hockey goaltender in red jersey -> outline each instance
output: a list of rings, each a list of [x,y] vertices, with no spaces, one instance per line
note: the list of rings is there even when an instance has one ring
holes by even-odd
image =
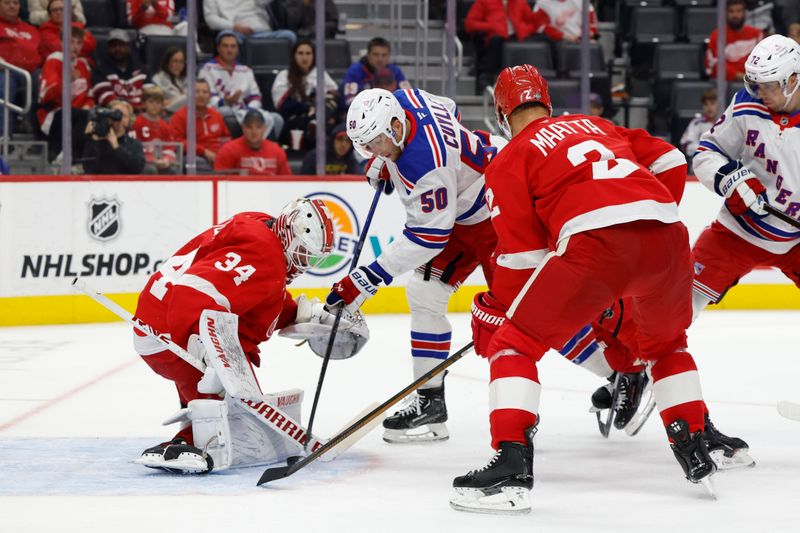
[[[294,301],[285,287],[299,274],[320,263],[331,251],[334,240],[332,216],[322,200],[299,199],[288,204],[277,217],[257,212],[240,213],[198,235],[183,246],[154,273],[140,294],[136,316],[156,331],[169,334],[171,340],[202,360],[206,355],[202,335],[202,317],[209,312],[219,317],[234,317],[234,326],[228,337],[242,355],[239,369],[243,374],[232,378],[252,383],[258,401],[270,402],[268,395],[262,399],[251,367],[260,365],[259,344],[268,340],[275,331],[295,323],[332,324],[333,318],[318,301],[310,301],[301,295]],[[134,347],[156,374],[175,382],[181,407],[186,408],[182,420],[187,423],[172,440],[146,450],[137,462],[146,466],[177,472],[200,473],[242,464],[280,460],[286,456],[281,450],[297,451],[280,443],[283,439],[239,403],[231,401],[225,376],[209,374],[210,362],[205,374],[168,350],[156,339],[135,330]],[[198,431],[210,429],[212,434],[229,433],[218,441],[232,441],[233,449],[216,447],[216,455],[207,452],[208,442],[196,442]],[[299,420],[300,390],[273,398],[273,406],[279,406]],[[220,400],[223,389],[227,393],[224,401]],[[340,323],[347,329],[347,318]],[[229,367],[238,368],[233,360]]]
[[[675,456],[689,481],[706,483],[716,469],[703,440],[704,410],[699,376],[692,356],[688,352],[685,331],[692,319],[691,287],[693,274],[687,229],[679,222],[678,210],[672,194],[647,168],[638,163],[625,131],[600,118],[581,115],[553,116],[546,82],[533,66],[523,65],[503,69],[495,86],[495,107],[500,128],[513,139],[487,169],[486,194],[498,240],[498,257],[520,269],[528,268],[545,239],[550,250],[513,300],[499,329],[492,335],[484,355],[490,360],[491,435],[496,454],[486,466],[456,478],[451,506],[461,510],[496,513],[530,512],[529,493],[533,485],[533,436],[537,422],[540,387],[536,363],[549,348],[560,349],[582,326],[593,321],[612,301],[630,297],[640,350],[653,364],[654,394]],[[496,269],[493,286],[513,286],[501,278],[513,269]]]

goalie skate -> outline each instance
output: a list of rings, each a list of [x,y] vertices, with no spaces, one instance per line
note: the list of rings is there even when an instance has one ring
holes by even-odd
[[[418,443],[428,443],[447,440],[450,436],[445,423],[447,419],[447,412],[444,394],[444,385],[434,388],[418,390],[416,394],[408,398],[405,405],[393,415],[385,419],[383,423],[385,430],[383,437],[384,441],[395,444]]]
[[[207,474],[213,469],[213,459],[201,450],[188,444],[184,439],[176,438],[171,441],[146,449],[134,463],[176,474]]]

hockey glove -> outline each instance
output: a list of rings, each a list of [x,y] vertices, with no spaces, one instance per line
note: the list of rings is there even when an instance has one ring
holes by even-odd
[[[767,201],[765,187],[753,173],[737,161],[733,161],[720,168],[715,177],[715,188],[718,193],[726,198],[725,202],[727,207],[732,214],[739,216],[749,212],[751,216],[762,217],[767,215],[764,205]]]
[[[366,163],[366,178],[372,187],[377,190],[378,186],[381,181],[385,182],[383,192],[387,195],[391,194],[394,190],[394,186],[391,181],[388,169],[385,160],[381,158],[373,157]]]
[[[488,357],[487,347],[495,331],[506,321],[506,307],[502,304],[489,292],[482,292],[475,295],[471,309],[471,326],[475,352],[482,357]]]
[[[294,324],[306,323],[332,325],[335,318],[326,308],[324,304],[316,298],[309,300],[303,293],[295,299],[297,306],[297,312]]]
[[[326,299],[326,303],[330,308],[344,301],[345,308],[349,313],[354,314],[366,300],[376,294],[378,286],[382,283],[389,284],[393,278],[386,273],[375,261],[368,266],[359,267],[335,284]]]

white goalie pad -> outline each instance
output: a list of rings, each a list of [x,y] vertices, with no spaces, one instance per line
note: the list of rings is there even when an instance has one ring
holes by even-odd
[[[204,310],[201,315],[199,326],[200,337],[205,348],[205,358],[207,365],[213,369],[227,394],[234,397],[249,400],[257,400],[262,396],[251,367],[240,344],[238,336],[238,316],[232,313],[209,310]]]
[[[347,359],[357,354],[363,347],[369,339],[369,331],[363,316],[359,311],[352,315],[345,311],[342,316],[332,349],[330,358],[336,360]],[[278,334],[280,336],[298,340],[307,341],[312,351],[317,355],[324,358],[326,353],[332,328],[332,324],[309,322],[291,324],[280,330]]]
[[[206,451],[214,460],[214,472],[233,467],[270,464],[284,461],[298,452],[297,444],[285,434],[270,427],[251,413],[240,401],[228,395],[224,400],[195,400],[188,403],[188,416],[191,421],[195,446]],[[296,420],[300,420],[303,391],[299,389],[293,389],[281,392],[263,395],[262,400],[274,405],[280,405],[284,412]]]

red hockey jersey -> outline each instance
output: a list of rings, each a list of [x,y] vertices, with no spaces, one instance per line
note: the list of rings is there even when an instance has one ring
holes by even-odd
[[[258,150],[253,150],[247,143],[243,136],[225,143],[219,151],[214,163],[214,170],[246,170],[249,175],[288,175],[292,174],[285,151],[278,144],[265,139]]]
[[[671,222],[678,220],[677,205],[682,196],[686,178],[686,160],[678,149],[644,131],[617,127],[604,119],[579,115],[537,120],[517,136],[498,155],[487,170],[487,199],[492,209],[493,224],[498,235],[497,265],[491,290],[500,301],[509,306],[547,252],[556,249],[558,242],[571,234],[640,219],[653,219]]]
[[[238,214],[198,235],[182,247],[151,276],[139,297],[136,315],[158,331],[169,332],[173,341],[185,347],[189,336],[198,332],[198,322],[203,309],[231,312],[239,316],[239,336],[241,344],[251,363],[257,366],[260,362],[258,345],[271,337],[273,331],[293,322],[296,315],[296,305],[286,288],[286,261],[280,239],[266,224],[274,217],[263,213],[247,212]],[[136,340],[136,348],[142,356],[163,351],[163,345],[149,338],[139,336]]]
[[[37,117],[41,128],[45,135],[49,133],[55,113],[62,107],[62,52],[58,51],[51,54],[44,63],[39,84],[39,107],[37,111]],[[74,60],[74,77],[71,84],[73,108],[85,108],[92,107],[94,103],[90,96],[91,82],[91,68],[86,58],[81,57]]]
[[[149,143],[155,141],[174,142],[172,131],[169,125],[164,119],[152,120],[148,119],[145,114],[141,114],[136,119],[133,126],[134,132],[134,136],[143,143]],[[152,146],[144,146],[145,157],[148,162],[153,162],[156,158],[156,149]],[[176,160],[176,154],[174,148],[170,147],[162,150],[162,158],[171,161]]]

